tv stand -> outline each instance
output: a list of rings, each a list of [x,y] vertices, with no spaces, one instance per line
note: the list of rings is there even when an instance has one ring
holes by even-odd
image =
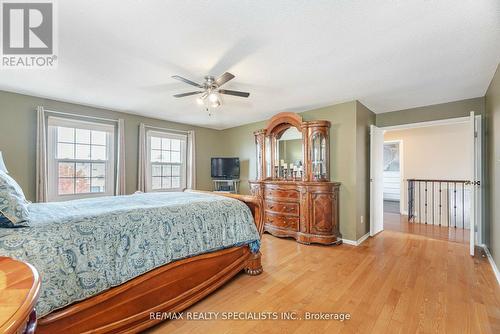
[[[238,179],[213,179],[214,188],[214,192],[218,192],[231,193],[238,194],[239,192],[239,186],[240,180]]]

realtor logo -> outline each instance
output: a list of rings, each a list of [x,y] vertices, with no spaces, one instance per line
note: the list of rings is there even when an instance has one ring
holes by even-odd
[[[57,57],[54,53],[55,48],[54,5],[53,1],[23,2],[12,0],[6,0],[1,2],[2,18],[2,44],[2,68],[29,68],[54,67]]]

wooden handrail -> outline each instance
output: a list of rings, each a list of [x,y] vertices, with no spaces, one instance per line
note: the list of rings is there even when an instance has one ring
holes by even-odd
[[[458,183],[463,183],[470,182],[467,180],[455,180],[437,179],[406,179],[406,181],[426,182],[441,182]]]

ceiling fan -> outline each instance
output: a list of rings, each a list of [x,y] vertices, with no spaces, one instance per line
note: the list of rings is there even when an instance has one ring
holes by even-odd
[[[226,72],[216,79],[212,76],[205,76],[205,82],[201,84],[195,82],[177,75],[172,76],[172,78],[176,79],[201,89],[201,90],[173,95],[174,97],[179,98],[192,95],[203,94],[197,98],[197,102],[201,105],[209,106],[213,108],[217,108],[222,104],[222,100],[220,94],[230,95],[248,98],[251,93],[238,91],[222,89],[220,87],[235,77],[234,75],[228,72]]]

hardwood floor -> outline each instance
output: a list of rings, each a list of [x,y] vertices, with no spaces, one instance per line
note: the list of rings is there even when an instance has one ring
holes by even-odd
[[[331,320],[264,320],[258,321],[230,320],[174,320],[163,323],[152,329],[150,333],[367,333],[500,333],[500,289],[487,259],[480,254],[474,258],[469,257],[467,245],[422,235],[386,229],[375,237],[370,238],[358,247],[343,245],[337,247],[301,245],[292,240],[281,239],[265,234],[262,243],[264,273],[259,276],[252,277],[241,274],[229,283],[205,299],[191,307],[187,312],[297,312],[297,316],[304,316],[304,312],[348,312],[352,318],[343,322]]]
[[[400,202],[398,201],[383,200],[384,209],[384,213],[393,213],[398,214],[400,211]]]
[[[452,227],[450,228],[441,226],[418,223],[407,223],[407,216],[384,212],[384,229],[394,231],[425,236],[427,238],[443,240],[453,242],[457,242],[465,244],[469,244],[470,234],[469,229],[465,229]]]

